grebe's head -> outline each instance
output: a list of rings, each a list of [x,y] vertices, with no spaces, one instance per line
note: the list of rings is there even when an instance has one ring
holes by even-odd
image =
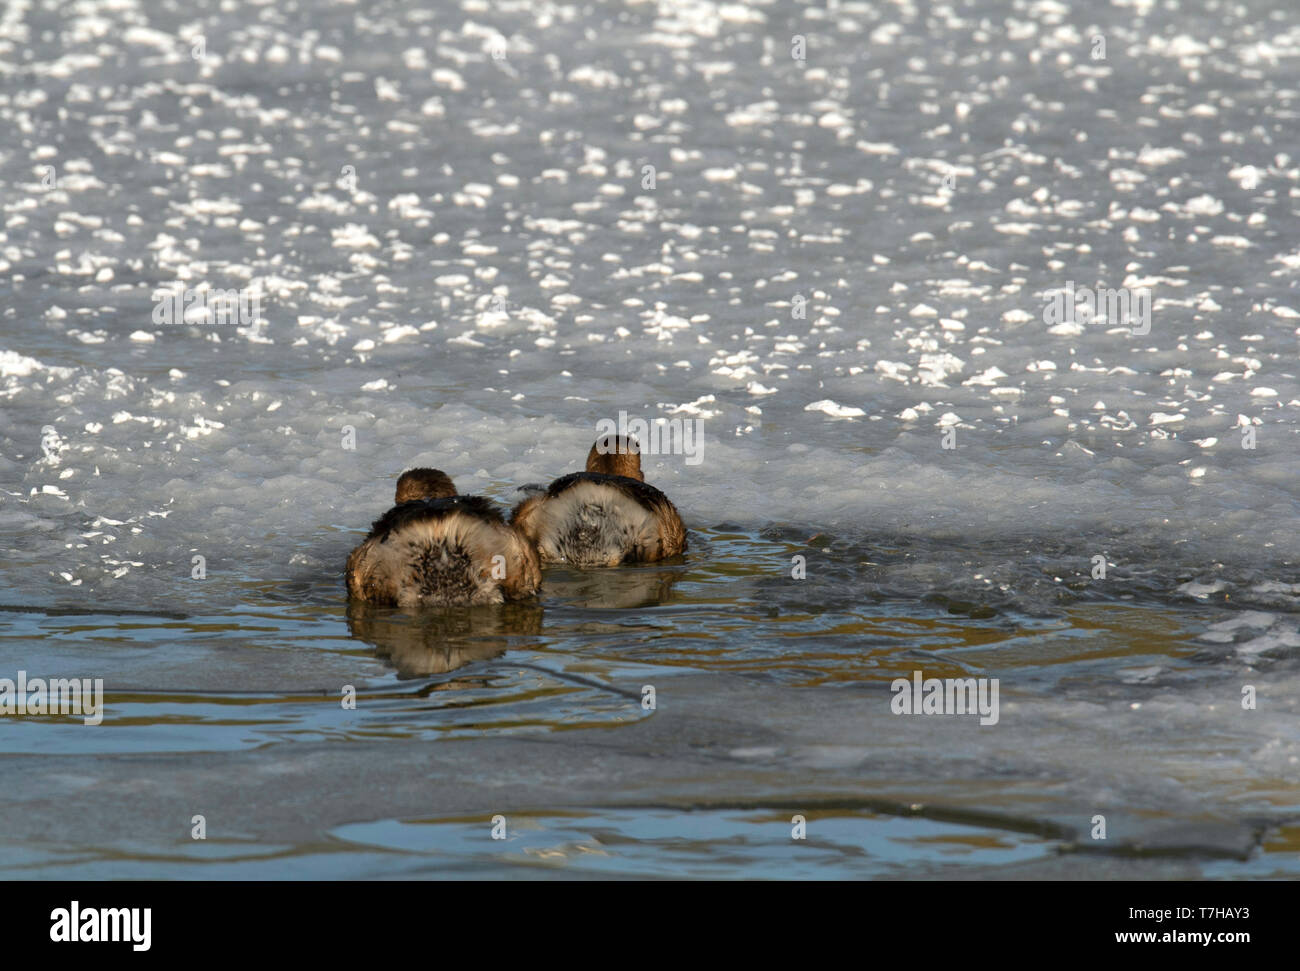
[[[586,471],[626,477],[641,481],[645,481],[641,470],[639,445],[634,437],[615,435],[606,435],[596,441],[593,445],[587,458]]]
[[[398,479],[395,492],[395,503],[399,504],[410,501],[453,497],[458,493],[452,481],[443,471],[427,468],[417,468],[405,471]]]

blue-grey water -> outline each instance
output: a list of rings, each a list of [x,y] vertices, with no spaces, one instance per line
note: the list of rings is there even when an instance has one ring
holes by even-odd
[[[0,765],[22,782],[0,808],[0,872],[11,878],[547,877],[1256,877],[1300,875],[1300,12],[1272,3],[901,2],[375,3],[11,2],[0,26],[0,677],[103,679],[103,724],[50,714],[0,714]],[[579,466],[602,419],[699,421],[701,453],[646,455],[646,478],[673,497],[691,531],[682,559],[615,570],[549,569],[536,604],[412,614],[347,604],[340,571],[405,467],[432,465],[499,501]],[[998,679],[1000,717],[894,715],[891,680],[924,677]],[[1070,286],[1149,293],[1148,328],[1046,310]],[[249,318],[159,317],[168,294],[242,290]]]

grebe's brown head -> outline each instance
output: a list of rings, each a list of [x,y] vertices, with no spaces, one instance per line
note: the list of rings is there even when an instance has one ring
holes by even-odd
[[[427,468],[418,468],[405,471],[398,479],[395,492],[395,504],[418,500],[448,498],[456,495],[457,491],[451,479],[443,471]]]
[[[639,445],[634,437],[615,435],[606,435],[596,441],[593,445],[587,458],[586,471],[626,477],[641,481],[645,481],[641,470]]]

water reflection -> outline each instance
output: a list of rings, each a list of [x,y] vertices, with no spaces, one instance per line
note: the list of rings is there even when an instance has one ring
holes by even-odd
[[[429,607],[417,610],[374,606],[352,600],[348,605],[346,617],[350,635],[374,646],[378,655],[393,665],[402,679],[420,678],[453,671],[474,661],[491,659],[501,655],[511,646],[513,638],[537,636],[541,632],[543,609],[539,604],[513,604],[467,607]]]
[[[346,615],[350,635],[374,646],[378,656],[393,664],[402,680],[448,673],[473,662],[499,657],[523,639],[542,635],[544,609],[541,603],[518,603],[469,607],[427,607],[419,609],[380,607],[349,600]],[[667,601],[683,570],[626,568],[590,570],[550,569],[544,575],[542,598],[549,603],[588,609],[630,609],[656,606]]]
[[[661,564],[653,568],[623,566],[614,568],[582,570],[561,567],[548,569],[544,574],[542,595],[546,600],[562,602],[570,606],[594,609],[627,609],[657,606],[668,601],[673,587],[681,579],[685,566],[680,566],[676,569],[664,569]]]

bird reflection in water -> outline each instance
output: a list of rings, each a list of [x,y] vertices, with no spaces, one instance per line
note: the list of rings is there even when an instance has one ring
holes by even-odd
[[[544,576],[544,595],[553,606],[559,606],[598,609],[628,609],[658,606],[668,601],[673,587],[682,576],[682,569],[624,566],[619,568],[585,570],[573,568],[553,567],[546,569]]]
[[[354,600],[348,604],[347,619],[350,635],[375,646],[377,655],[396,667],[400,679],[413,679],[448,673],[476,661],[497,658],[506,652],[513,638],[537,636],[542,630],[542,607],[537,604],[513,604],[409,609],[375,606]]]
[[[513,603],[459,607],[433,606],[409,609],[373,605],[352,599],[346,608],[349,634],[375,647],[377,655],[395,667],[400,679],[414,679],[449,673],[476,661],[493,659],[543,633],[543,606],[539,603]],[[653,607],[665,602],[682,573],[680,569],[624,568],[587,570],[556,568],[546,570],[543,594],[553,612],[612,609],[619,610]],[[449,681],[439,686],[440,690],[481,685],[477,682]],[[572,619],[580,623],[591,619],[581,617]]]

